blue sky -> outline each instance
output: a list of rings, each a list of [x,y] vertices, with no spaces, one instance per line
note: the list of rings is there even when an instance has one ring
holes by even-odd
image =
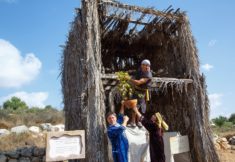
[[[31,106],[40,106],[51,105],[58,108],[63,108],[62,97],[59,73],[60,71],[60,59],[62,52],[60,45],[64,45],[70,28],[70,24],[73,20],[75,15],[75,8],[80,6],[80,0],[49,0],[45,1],[39,0],[0,0],[0,105],[7,99],[13,96],[19,97]],[[197,46],[199,53],[201,72],[205,74],[210,101],[212,118],[220,115],[227,116],[235,112],[234,105],[235,93],[233,65],[235,64],[235,26],[234,15],[235,1],[229,0],[225,1],[201,0],[194,1],[184,0],[122,0],[121,2],[138,5],[146,7],[154,7],[160,10],[166,9],[170,4],[175,8],[181,8],[182,11],[186,11],[190,21],[192,32],[197,42]]]

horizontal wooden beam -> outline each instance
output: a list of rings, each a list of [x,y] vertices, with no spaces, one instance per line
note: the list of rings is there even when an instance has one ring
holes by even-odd
[[[163,82],[174,83],[184,83],[188,84],[189,83],[193,83],[193,80],[191,79],[186,79],[176,78],[160,77],[152,77],[151,80],[151,82],[159,83]],[[104,74],[100,77],[104,80],[111,80],[109,79],[113,80],[116,80],[117,78],[118,77],[114,74]]]
[[[150,80],[152,80],[152,82],[180,82],[189,83],[193,83],[193,80],[191,79],[180,79],[182,78],[178,79],[180,78],[175,78],[161,77],[154,77]]]
[[[139,21],[128,19],[130,20],[121,17],[119,16],[111,16],[105,15],[105,17],[114,19],[115,20],[120,20],[125,21],[131,23],[143,25],[148,25],[149,23]]]
[[[153,8],[146,8],[138,6],[133,6],[120,3],[109,1],[103,1],[105,0],[101,1],[102,4],[109,5],[114,7],[121,8],[128,10],[139,12],[147,14],[151,14],[153,15],[165,17],[169,19],[179,19],[179,17],[171,13],[166,13],[152,9]]]

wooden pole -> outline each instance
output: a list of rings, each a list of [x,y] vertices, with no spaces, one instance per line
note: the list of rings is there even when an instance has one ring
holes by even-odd
[[[107,150],[107,137],[105,133],[106,127],[104,98],[102,81],[101,80],[101,51],[100,28],[98,16],[97,0],[81,0],[82,8],[75,20],[69,36],[68,42],[64,52],[64,58],[62,77],[62,84],[64,97],[65,123],[66,130],[75,130],[80,129],[85,130],[85,138],[86,146],[85,159],[77,160],[69,160],[75,162],[79,161],[86,162],[104,162],[108,161]]]

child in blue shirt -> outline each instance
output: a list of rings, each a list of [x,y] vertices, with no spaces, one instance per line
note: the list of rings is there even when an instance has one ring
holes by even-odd
[[[128,149],[129,147],[127,138],[125,132],[126,126],[129,119],[127,116],[124,116],[124,104],[122,103],[120,111],[118,115],[117,115],[113,112],[109,112],[106,116],[109,126],[108,127],[108,136],[111,142],[112,146],[112,153],[114,162],[128,162]]]

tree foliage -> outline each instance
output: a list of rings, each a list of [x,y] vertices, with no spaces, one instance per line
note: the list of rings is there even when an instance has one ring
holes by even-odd
[[[23,110],[28,109],[28,107],[26,103],[19,98],[14,96],[15,97],[13,97],[9,100],[5,101],[3,104],[3,109],[7,109],[18,110]]]
[[[229,122],[233,122],[231,123],[235,124],[235,113],[231,114],[229,118]]]
[[[54,108],[50,105],[46,105],[44,108],[44,109],[51,110],[56,109]]]
[[[220,116],[211,120],[218,126],[221,127],[224,123],[228,121],[228,119],[227,118],[223,116]]]

